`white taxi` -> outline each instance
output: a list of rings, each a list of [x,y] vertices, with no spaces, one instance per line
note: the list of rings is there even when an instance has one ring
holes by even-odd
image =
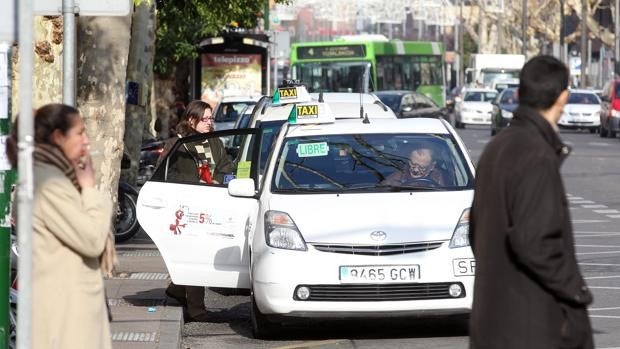
[[[425,314],[465,314],[471,311],[475,263],[468,239],[469,208],[472,200],[474,168],[462,142],[450,125],[443,119],[349,119],[335,121],[326,103],[297,103],[275,138],[272,152],[266,162],[264,175],[259,177],[259,156],[262,133],[256,129],[222,131],[180,139],[149,181],[142,187],[138,201],[138,217],[142,226],[160,250],[174,283],[188,285],[250,289],[253,335],[259,338],[274,334],[282,317],[356,317]],[[231,173],[213,174],[230,180],[209,184],[173,174],[181,167],[176,165],[183,158],[200,158],[200,149],[219,138],[232,135],[250,138],[251,160],[238,161]],[[431,177],[413,178],[410,156],[422,148],[428,149],[432,160],[423,169]]]

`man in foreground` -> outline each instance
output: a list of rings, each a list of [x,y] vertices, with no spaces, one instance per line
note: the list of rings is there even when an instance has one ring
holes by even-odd
[[[586,308],[592,301],[592,297],[582,277],[575,257],[573,232],[564,188],[559,168],[571,150],[560,141],[556,125],[568,98],[569,71],[563,63],[551,56],[538,56],[526,63],[520,74],[519,105],[511,125],[499,134],[488,144],[479,161],[470,222],[470,240],[477,262],[470,336],[471,348],[593,348],[592,332]]]

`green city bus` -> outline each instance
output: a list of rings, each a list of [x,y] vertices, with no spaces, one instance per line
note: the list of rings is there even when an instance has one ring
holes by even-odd
[[[290,62],[292,78],[299,80],[306,85],[310,92],[364,92],[386,90],[414,90],[429,96],[440,106],[445,106],[444,95],[444,48],[441,42],[431,42],[372,40],[340,39],[334,41],[297,43],[292,45]]]

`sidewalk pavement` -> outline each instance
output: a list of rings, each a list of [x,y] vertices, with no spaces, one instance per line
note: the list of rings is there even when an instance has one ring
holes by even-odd
[[[170,280],[163,260],[155,246],[143,232],[139,232],[133,239],[124,244],[117,244],[117,250],[120,262],[114,277],[105,280],[106,293],[112,316],[111,329],[114,349],[180,349],[181,341],[183,325],[183,312],[181,307],[173,300],[168,299],[164,291]]]

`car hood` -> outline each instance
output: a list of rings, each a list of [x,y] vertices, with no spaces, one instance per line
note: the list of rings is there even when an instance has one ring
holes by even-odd
[[[296,224],[306,242],[315,243],[370,245],[425,241],[450,240],[463,210],[470,207],[473,197],[473,190],[461,190],[463,191],[436,192],[360,193],[338,194],[290,195],[274,195],[270,201],[270,209],[287,212]],[[370,234],[374,231],[382,231],[386,233],[386,238],[379,242],[372,239]]]
[[[462,107],[465,108],[483,111],[491,111],[492,109],[492,104],[489,102],[463,102]]]
[[[596,105],[594,104],[590,105],[582,104],[567,104],[564,108],[564,112],[567,113],[581,113],[579,114],[586,113],[592,113],[599,112],[601,109],[600,105]]]

